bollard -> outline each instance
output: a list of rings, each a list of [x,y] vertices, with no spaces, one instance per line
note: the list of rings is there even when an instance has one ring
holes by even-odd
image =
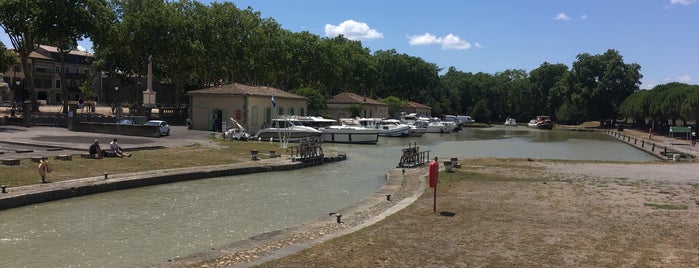
[[[259,154],[258,150],[251,150],[251,154],[252,160],[258,160],[258,152]]]
[[[447,172],[452,172],[452,166],[451,161],[444,161],[444,165],[446,173]]]
[[[340,224],[342,223],[341,218],[342,216],[343,215],[339,214],[334,215],[336,216],[337,223]]]
[[[104,178],[105,180],[108,179],[108,173],[106,172],[104,172]]]
[[[0,185],[1,191],[2,194],[7,193],[6,189],[6,185]]]
[[[391,194],[386,194],[387,201],[391,201]]]
[[[269,153],[269,157],[271,158],[275,158],[276,156],[276,152],[274,150],[270,150]]]
[[[460,166],[458,163],[458,158],[454,157],[451,158],[451,163],[452,167],[457,168],[461,167]]]

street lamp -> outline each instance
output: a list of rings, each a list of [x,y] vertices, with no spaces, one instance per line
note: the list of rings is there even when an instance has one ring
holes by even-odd
[[[119,87],[117,86],[114,87],[115,92],[114,96],[115,100],[114,109],[113,108],[113,113],[117,115],[117,117],[120,117],[122,115],[119,112],[120,106],[118,102],[118,91]]]
[[[19,89],[21,83],[20,80],[15,80],[16,86],[12,95],[12,100],[14,103],[16,99],[16,95]]]

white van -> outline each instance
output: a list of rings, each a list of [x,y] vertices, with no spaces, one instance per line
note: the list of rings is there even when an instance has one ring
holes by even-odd
[[[456,119],[459,123],[460,124],[465,124],[476,123],[474,122],[476,121],[469,116],[463,116],[459,115],[455,117],[457,118]]]

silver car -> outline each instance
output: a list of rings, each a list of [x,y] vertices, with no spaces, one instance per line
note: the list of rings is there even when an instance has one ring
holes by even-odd
[[[168,123],[164,121],[160,120],[151,120],[147,122],[143,125],[152,126],[159,126],[160,134],[164,136],[169,136],[170,132],[170,127]]]

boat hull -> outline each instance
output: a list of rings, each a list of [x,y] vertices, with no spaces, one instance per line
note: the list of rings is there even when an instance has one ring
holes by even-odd
[[[308,138],[313,138],[321,136],[322,132],[318,131],[317,132],[307,131],[299,131],[279,129],[273,129],[267,128],[269,129],[263,129],[257,132],[256,138],[262,140],[268,140],[279,141],[283,138],[288,138],[289,141],[296,141]]]
[[[324,132],[321,136],[323,142],[339,143],[362,144],[378,144],[378,133],[373,133],[339,132]]]

